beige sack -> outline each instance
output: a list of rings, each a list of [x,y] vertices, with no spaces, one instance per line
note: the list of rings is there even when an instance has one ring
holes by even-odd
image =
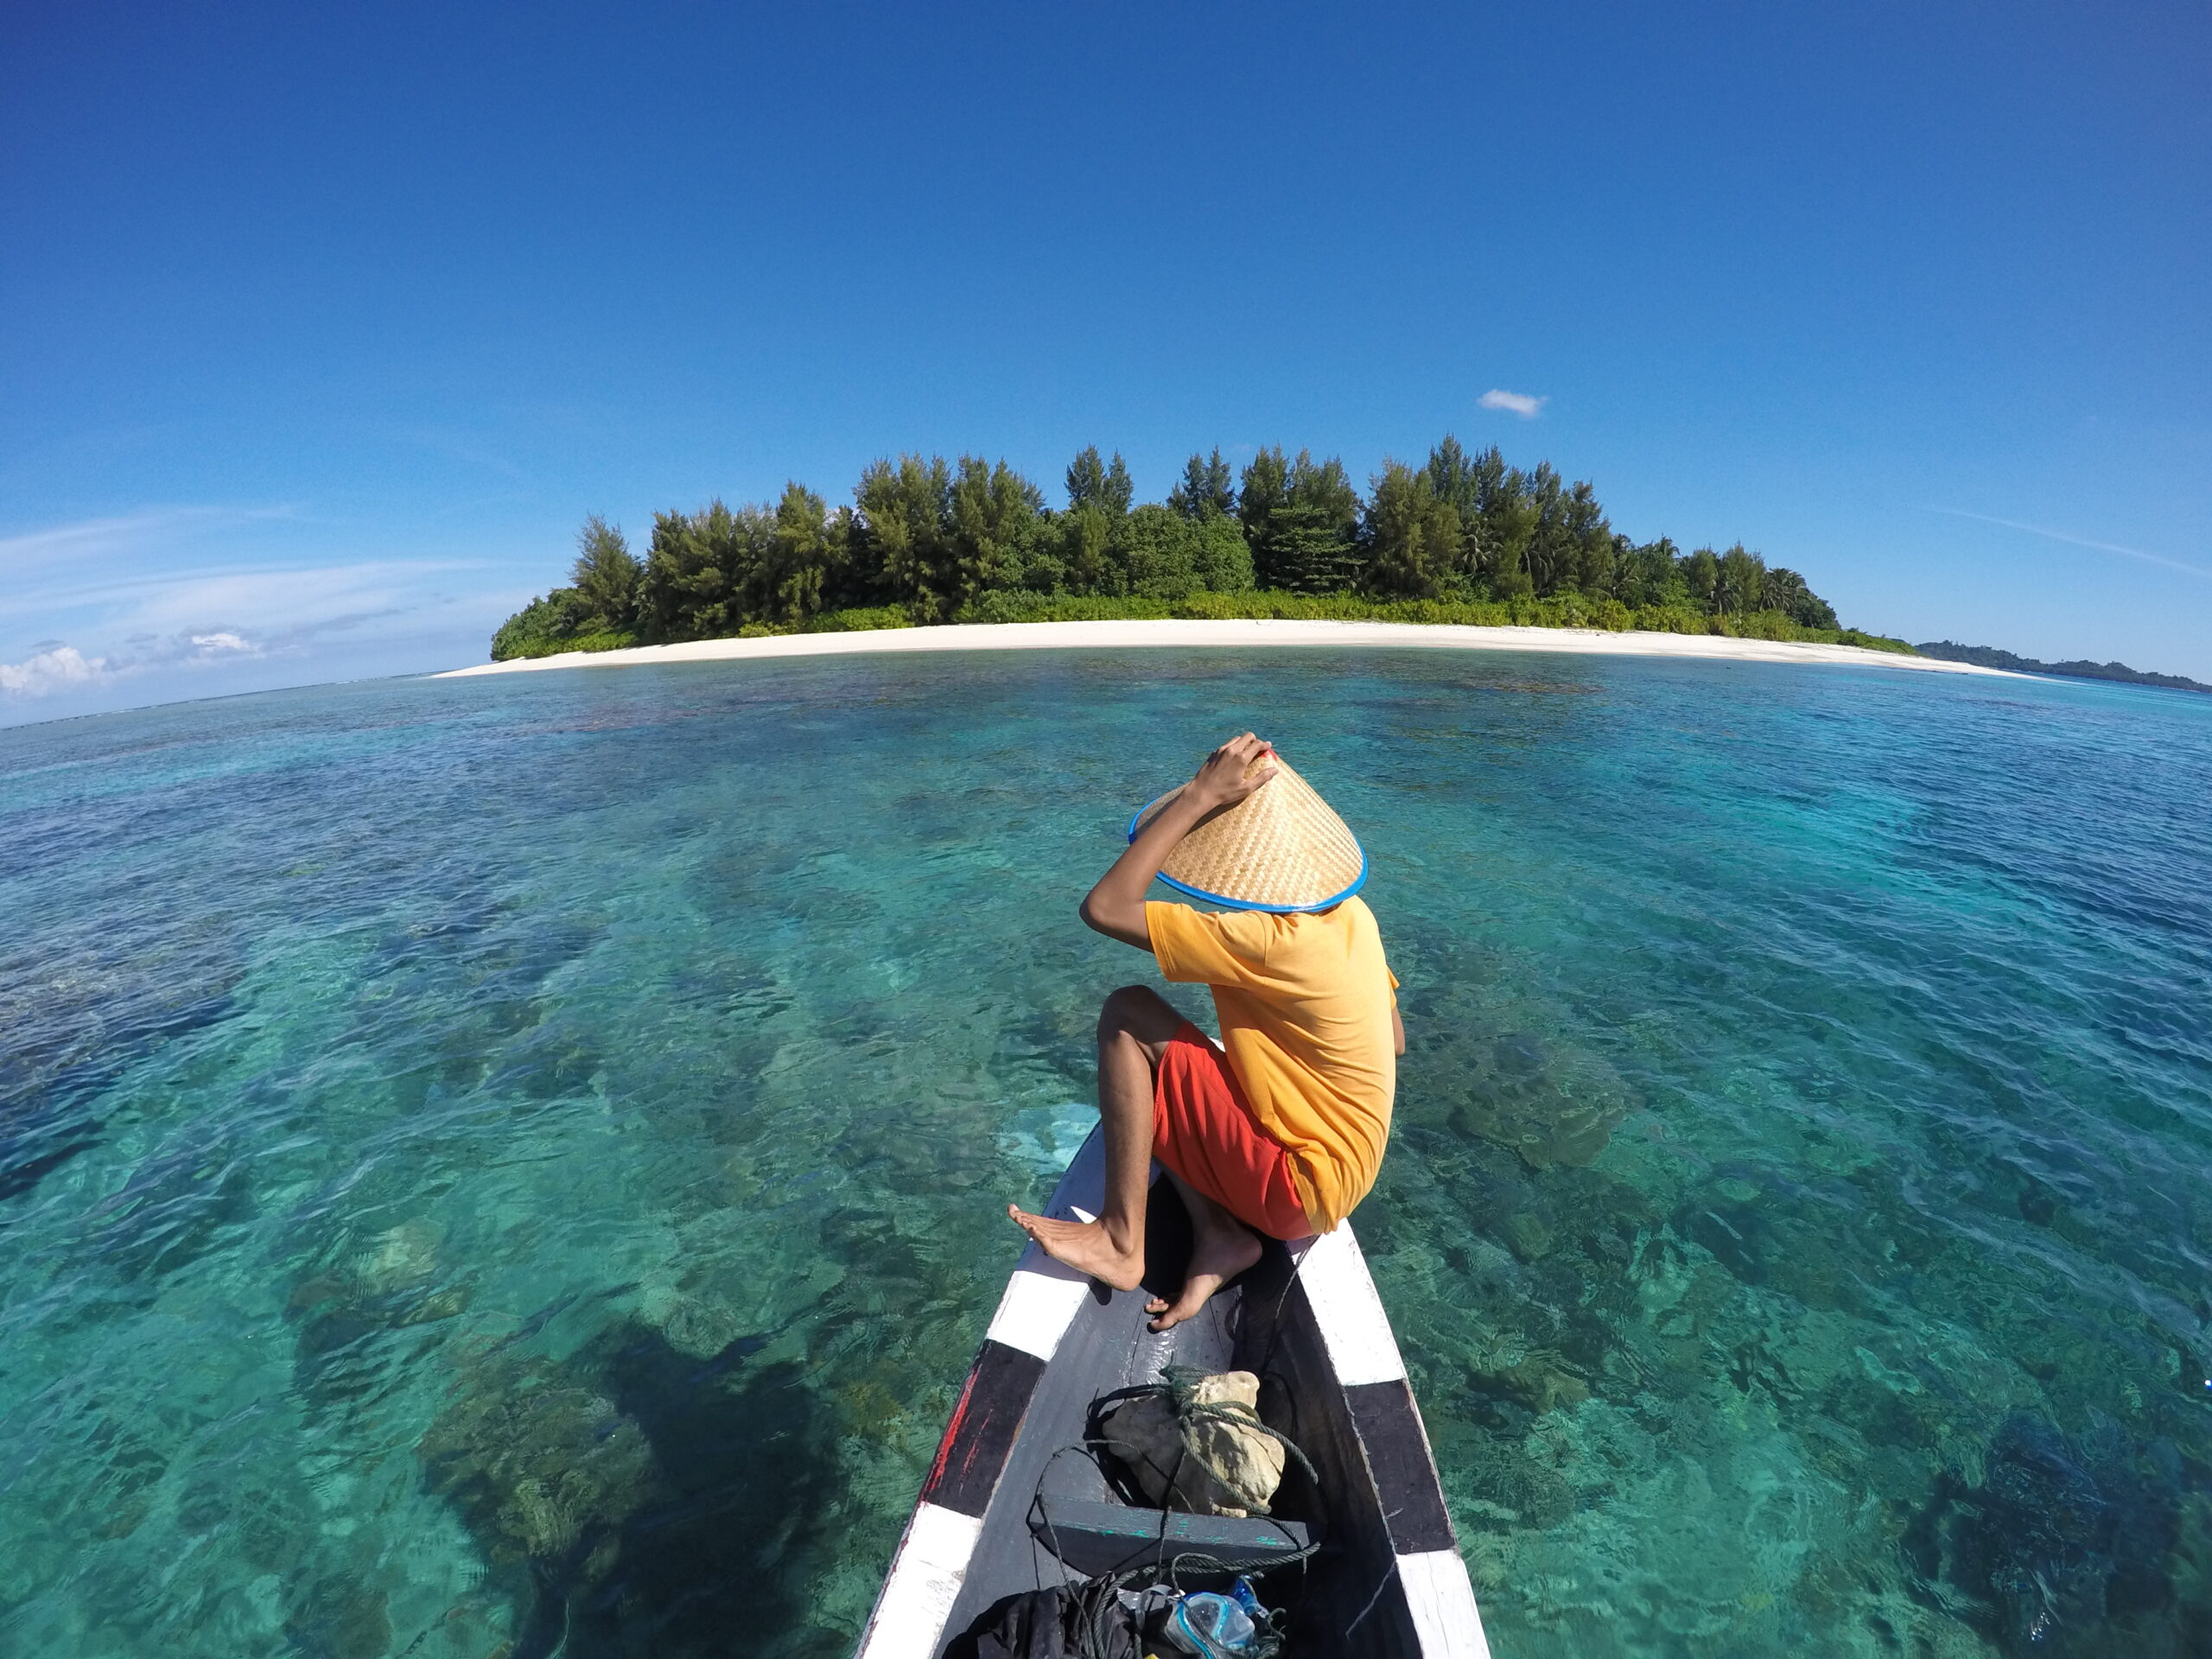
[[[1249,1425],[1202,1411],[1183,1415],[1167,1394],[1150,1394],[1122,1402],[1101,1418],[1101,1430],[1111,1450],[1131,1469],[1141,1488],[1154,1503],[1192,1513],[1237,1516],[1266,1515],[1283,1474],[1286,1455],[1282,1443],[1257,1423],[1258,1378],[1250,1372],[1236,1371],[1202,1378],[1191,1395],[1192,1406],[1250,1418]]]

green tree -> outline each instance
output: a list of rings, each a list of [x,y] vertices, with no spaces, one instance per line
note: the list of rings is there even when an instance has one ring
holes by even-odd
[[[1579,550],[1563,480],[1548,462],[1540,462],[1526,480],[1527,498],[1534,510],[1534,518],[1522,555],[1533,592],[1539,597],[1549,596],[1573,588],[1579,571]]]
[[[1126,572],[1115,550],[1115,523],[1105,509],[1096,503],[1088,501],[1058,516],[1054,525],[1063,581],[1069,593],[1081,596],[1119,596],[1127,591]]]
[[[1657,542],[1635,546],[1621,562],[1622,571],[1617,595],[1631,608],[1683,607],[1689,600],[1687,581],[1678,565],[1677,549],[1670,540],[1662,537]]]
[[[947,622],[986,592],[1022,587],[1033,573],[1041,532],[1042,496],[1035,486],[1001,461],[994,466],[976,456],[963,456],[955,467],[941,458],[908,454],[894,462],[879,460],[866,470],[855,493],[859,515],[849,536],[855,555],[876,571],[875,586],[885,601],[903,606],[918,622]]]
[[[1198,567],[1198,525],[1166,506],[1149,504],[1135,508],[1114,527],[1113,537],[1117,561],[1125,575],[1128,593],[1147,597],[1177,598],[1186,596],[1204,585]]]
[[[1116,594],[1152,598],[1179,599],[1201,590],[1235,592],[1249,590],[1253,585],[1253,568],[1249,549],[1236,522],[1217,512],[1193,519],[1164,505],[1147,503],[1107,527],[1109,542],[1107,556]]]
[[[776,508],[768,539],[766,557],[758,574],[758,590],[747,605],[753,619],[788,625],[804,622],[837,600],[842,569],[841,524],[831,518],[823,498],[791,480]]]
[[[1236,520],[1224,513],[1209,513],[1194,521],[1192,563],[1202,588],[1222,593],[1245,592],[1254,588],[1255,578],[1252,552]]]
[[[859,518],[855,537],[862,558],[874,569],[886,601],[903,606],[918,620],[943,620],[950,596],[949,533],[951,469],[943,458],[906,454],[896,461],[879,460],[866,468],[854,493]]]
[[[1569,487],[1562,499],[1561,511],[1567,566],[1561,588],[1572,588],[1595,597],[1611,594],[1615,581],[1616,538],[1590,483],[1580,480]]]
[[[586,517],[578,536],[578,554],[572,569],[571,584],[585,607],[602,629],[626,632],[636,625],[642,565],[631,553],[621,531],[594,513]]]
[[[1269,586],[1313,597],[1355,592],[1429,602],[1475,597],[1606,600],[1635,610],[1692,610],[1736,617],[1738,630],[1785,638],[1797,627],[1838,632],[1834,610],[1793,569],[1771,568],[1740,544],[1682,556],[1665,537],[1639,546],[1612,530],[1589,483],[1567,484],[1548,463],[1511,468],[1495,446],[1472,455],[1447,434],[1421,468],[1386,461],[1363,504],[1339,461],[1264,448],[1235,480],[1220,449],[1191,458],[1166,505],[1136,505],[1126,462],[1088,447],[1068,468],[1069,510],[1048,512],[1040,492],[1002,461],[908,455],[872,463],[854,490],[854,505],[836,510],[794,480],[774,506],[709,505],[695,512],[658,513],[644,561],[632,557],[620,531],[594,514],[581,528],[570,584],[533,600],[499,627],[493,645],[498,658],[621,643],[632,633],[659,641],[725,636],[757,624],[802,627],[826,612],[899,606],[916,622],[1050,613],[1049,604],[984,605],[995,594],[1156,601]],[[1554,604],[1535,613],[1553,619],[1584,613],[1575,604]]]
[[[1364,586],[1379,595],[1435,600],[1455,589],[1460,572],[1461,528],[1456,506],[1433,490],[1429,475],[1387,460],[1382,472],[1375,477],[1364,518],[1363,536],[1368,560]]]
[[[1036,486],[1001,461],[991,465],[975,456],[962,456],[947,499],[946,548],[950,556],[940,593],[939,620],[947,620],[988,592],[1019,587],[1039,528],[1044,499]],[[1117,454],[1114,466],[1126,485],[1127,475]]]
[[[1721,613],[1739,614],[1761,609],[1764,562],[1738,543],[1719,556],[1713,588],[1713,608]]]
[[[1440,499],[1451,505],[1464,520],[1478,517],[1482,505],[1478,477],[1474,459],[1467,455],[1456,437],[1448,434],[1431,452],[1424,469],[1432,492]]]
[[[1532,593],[1531,553],[1541,521],[1541,506],[1527,477],[1517,469],[1506,467],[1495,447],[1477,460],[1477,482],[1480,509],[1482,563],[1480,569],[1485,583],[1497,598],[1508,599]]]
[[[1603,563],[1603,576],[1601,584],[1588,590],[1606,598],[1623,600],[1633,574],[1634,543],[1626,535],[1612,532]]]
[[[1133,482],[1121,453],[1116,451],[1109,465],[1103,461],[1096,446],[1090,446],[1077,454],[1066,471],[1065,483],[1071,511],[1095,503],[1111,518],[1117,518],[1129,511],[1134,497]]]
[[[1681,569],[1690,599],[1695,607],[1708,613],[1713,612],[1719,579],[1719,560],[1711,548],[1700,548],[1682,561]]]
[[[1812,591],[1802,574],[1785,567],[1774,567],[1765,570],[1762,582],[1762,607],[1783,613],[1802,627],[1835,630],[1840,626],[1833,607]]]
[[[1339,459],[1314,462],[1309,451],[1302,450],[1287,470],[1284,485],[1287,503],[1270,510],[1267,569],[1259,571],[1262,584],[1304,594],[1348,591],[1355,585],[1361,569],[1357,543],[1361,502]],[[1255,566],[1261,554],[1255,546]]]
[[[1237,512],[1237,497],[1232,469],[1217,446],[1205,458],[1194,454],[1188,459],[1182,479],[1171,492],[1167,502],[1168,507],[1185,517],[1195,519],[1211,514],[1233,517]]]
[[[540,653],[539,647],[557,647],[561,643],[594,632],[594,617],[575,588],[563,587],[536,599],[506,620],[494,633],[490,652],[493,662]]]
[[[1503,472],[1503,460],[1494,447],[1481,459],[1468,456],[1454,435],[1447,435],[1431,452],[1424,469],[1433,493],[1453,509],[1461,528],[1461,544],[1455,564],[1463,582],[1478,576],[1484,566],[1483,527],[1484,464],[1495,459],[1501,479]]]
[[[1274,513],[1290,505],[1289,465],[1281,447],[1262,447],[1242,474],[1238,501],[1238,517],[1255,563],[1256,578],[1262,587],[1273,586],[1274,559]]]
[[[718,499],[697,513],[658,513],[639,589],[639,630],[649,639],[666,641],[729,636],[750,620],[747,602],[759,592],[760,573],[767,558],[773,519],[765,508],[748,505],[734,512]]]

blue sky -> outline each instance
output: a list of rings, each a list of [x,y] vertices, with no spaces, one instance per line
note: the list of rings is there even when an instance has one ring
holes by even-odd
[[[870,458],[908,449],[1002,455],[1050,488],[1083,443],[1121,448],[1153,498],[1194,448],[1310,445],[1364,475],[1450,433],[1592,480],[1621,531],[1752,547],[1800,569],[1857,626],[2212,676],[2212,17],[2201,6],[1039,7],[264,5],[14,8],[0,77],[0,721],[480,660],[500,617],[562,576],[582,515],[602,512],[643,543],[654,509],[770,496],[795,476],[840,499]]]

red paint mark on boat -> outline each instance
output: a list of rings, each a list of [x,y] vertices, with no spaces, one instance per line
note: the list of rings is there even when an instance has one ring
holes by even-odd
[[[976,1374],[972,1369],[963,1388],[963,1392],[949,1422],[922,1493],[923,1499],[927,1500],[938,1485],[945,1472],[950,1453],[961,1433],[969,1406]]]

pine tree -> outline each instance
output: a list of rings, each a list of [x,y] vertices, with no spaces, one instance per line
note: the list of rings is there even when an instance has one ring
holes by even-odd
[[[988,592],[1017,587],[1038,530],[1044,499],[1035,486],[1001,460],[991,465],[975,456],[962,456],[948,498],[945,547],[948,556],[939,589],[941,614],[948,620]]]
[[[773,521],[766,508],[747,505],[734,512],[718,499],[692,514],[658,513],[639,591],[639,628],[652,639],[670,640],[729,637],[748,620],[747,599],[758,592],[759,572],[767,559]]]
[[[1187,461],[1181,481],[1171,491],[1166,505],[1185,518],[1198,519],[1211,513],[1233,517],[1237,512],[1237,494],[1230,466],[1217,446],[1207,458],[1193,454]]]
[[[639,583],[644,569],[629,550],[621,531],[595,513],[586,517],[578,536],[578,555],[572,568],[571,584],[582,605],[605,630],[628,631],[637,621]]]
[[[1360,570],[1357,544],[1342,532],[1332,515],[1319,504],[1294,501],[1274,511],[1270,517],[1271,575],[1266,585],[1300,594],[1313,595],[1348,591],[1354,586]]]
[[[895,462],[876,461],[864,473],[854,493],[860,516],[858,539],[862,556],[873,566],[887,601],[906,607],[918,620],[941,620],[949,616],[949,499],[952,485],[951,469],[943,458],[906,454]]]
[[[1065,484],[1071,510],[1094,504],[1115,519],[1128,512],[1134,498],[1134,484],[1121,453],[1116,451],[1109,465],[1103,461],[1096,446],[1090,446],[1077,454],[1066,471]]]
[[[1457,587],[1462,537],[1457,508],[1432,488],[1429,476],[1395,461],[1386,461],[1383,472],[1375,477],[1362,531],[1367,558],[1363,585],[1370,591],[1385,596],[1433,599],[1441,597]]]
[[[1264,588],[1276,586],[1274,539],[1272,525],[1275,511],[1289,504],[1288,476],[1290,468],[1281,447],[1262,448],[1242,474],[1237,514],[1252,554],[1258,585]]]
[[[802,622],[823,609],[836,577],[832,523],[823,499],[794,480],[790,482],[776,510],[769,539],[768,556],[760,569],[757,591],[748,606],[754,620],[785,624]]]

